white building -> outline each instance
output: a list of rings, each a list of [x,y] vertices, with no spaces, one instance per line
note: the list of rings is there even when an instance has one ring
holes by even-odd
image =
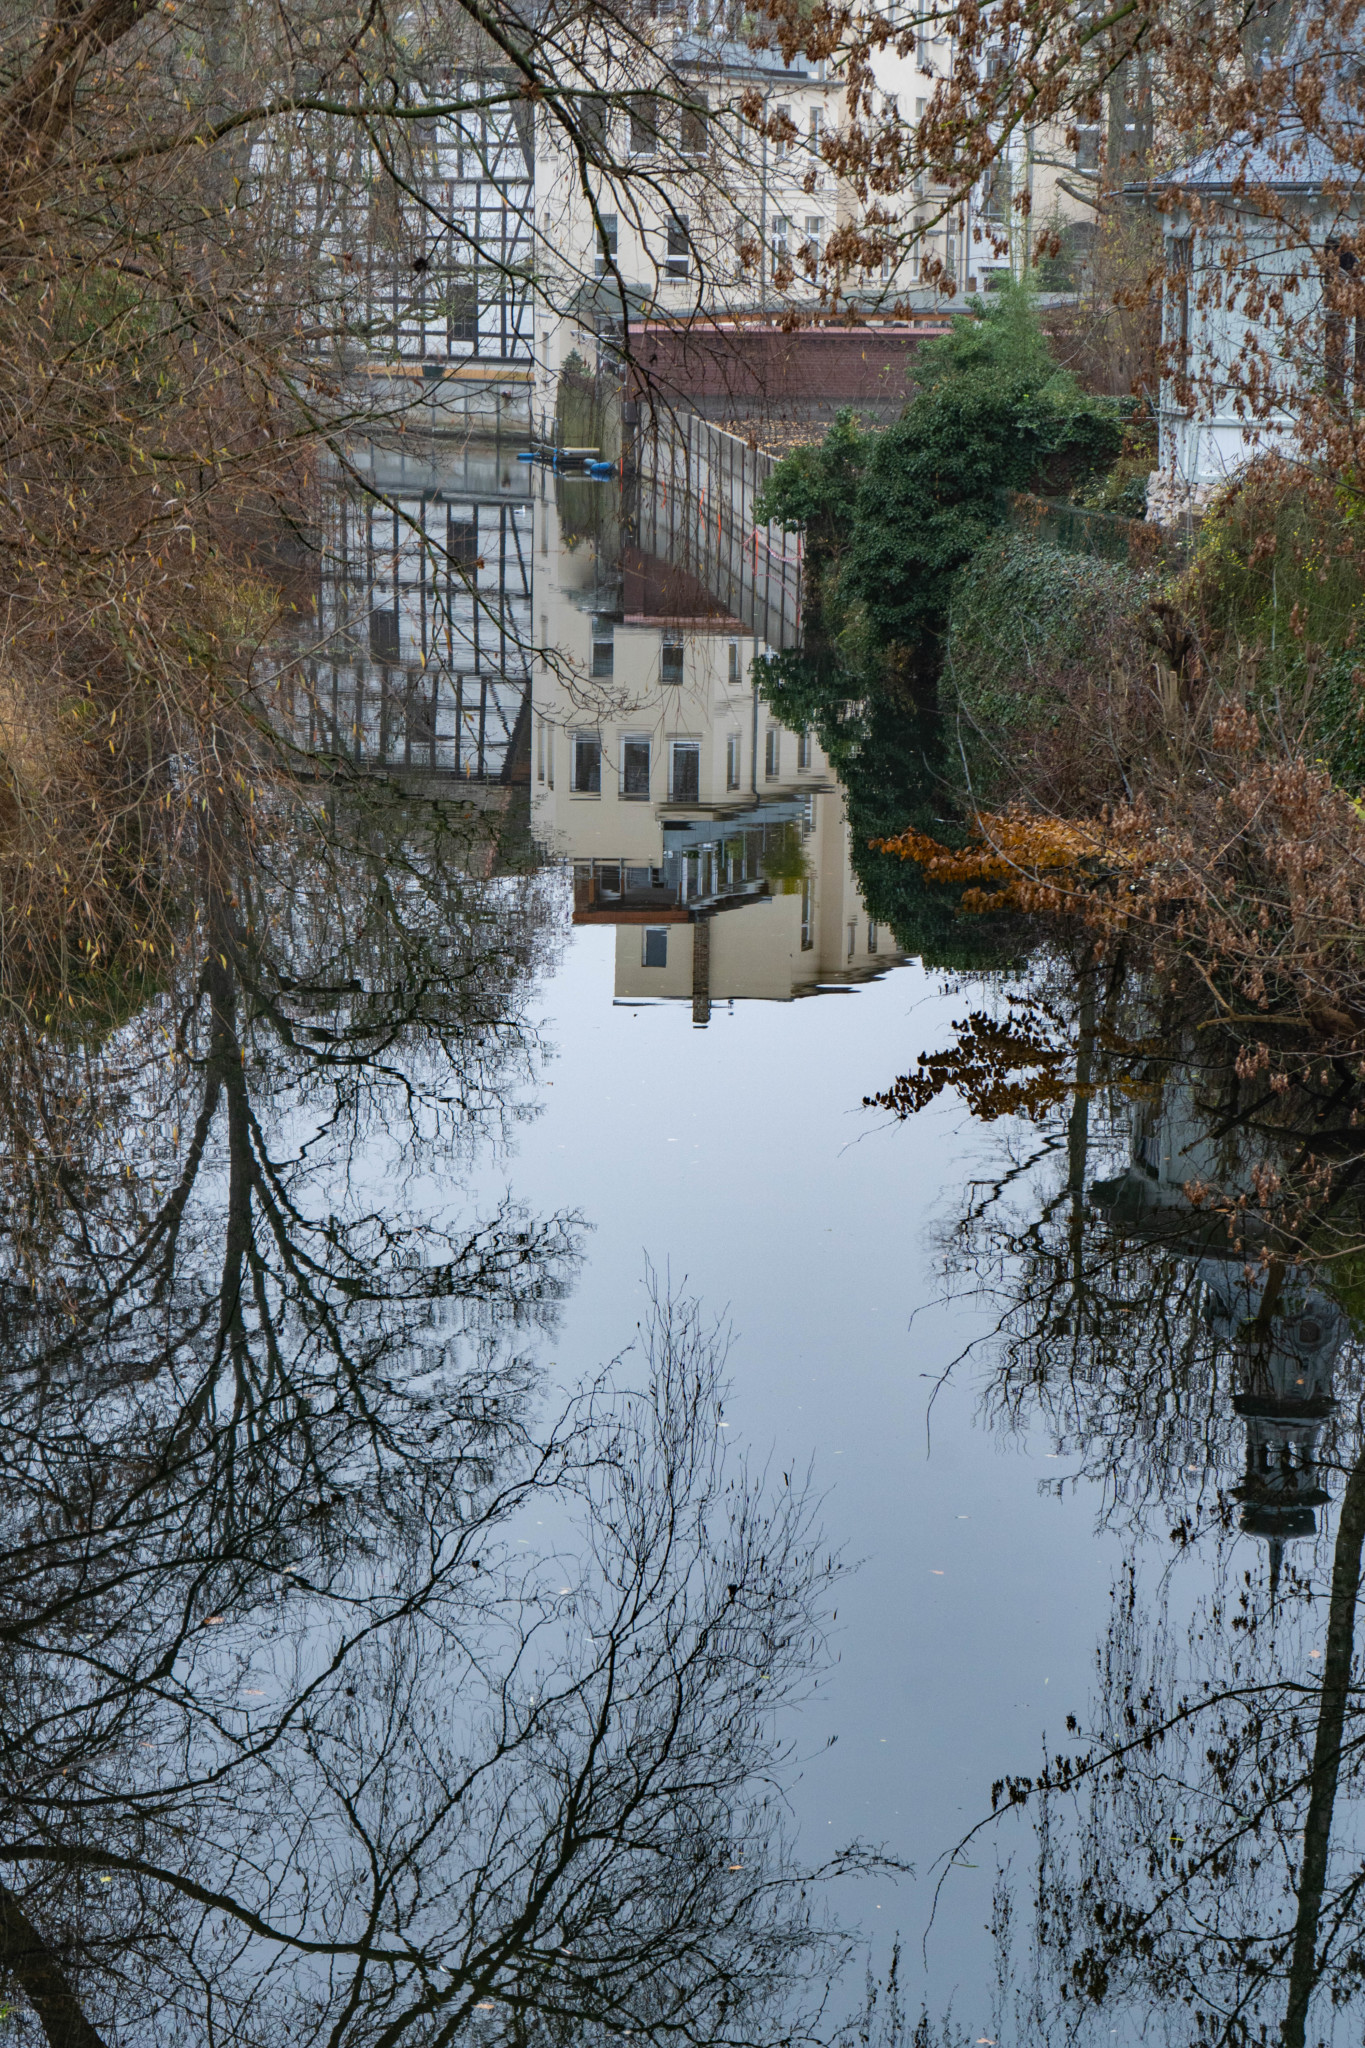
[[[1193,159],[1134,196],[1157,198],[1163,209],[1166,276],[1162,327],[1167,366],[1161,389],[1159,461],[1149,489],[1149,515],[1162,522],[1202,510],[1234,474],[1258,453],[1295,447],[1308,414],[1341,411],[1365,394],[1365,306],[1357,318],[1352,302],[1357,257],[1353,246],[1365,216],[1360,153],[1365,131],[1357,106],[1328,91],[1315,127],[1308,130],[1294,110],[1298,67],[1309,67],[1314,77],[1359,76],[1358,32],[1343,49],[1312,35],[1312,16],[1301,16],[1286,52],[1291,81],[1284,118],[1268,140],[1241,138]]]

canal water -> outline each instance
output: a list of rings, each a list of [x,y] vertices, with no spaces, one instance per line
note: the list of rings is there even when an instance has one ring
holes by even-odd
[[[940,914],[941,945],[867,887],[850,793],[809,731],[783,728],[755,687],[765,645],[691,573],[636,546],[615,497],[528,481],[502,457],[374,454],[396,515],[341,519],[321,598],[325,641],[280,680],[278,712],[362,773],[277,810],[250,863],[217,844],[186,962],[84,1041],[12,1025],[6,1143],[6,1894],[23,2040],[807,2041],[1005,2044],[1358,2038],[1361,1724],[1353,1623],[1365,1518],[1354,1251],[1338,1238],[1332,1272],[1258,1255],[1236,1201],[1303,1138],[1142,976],[1026,930],[985,957]],[[422,553],[434,531],[472,574],[440,587]]]

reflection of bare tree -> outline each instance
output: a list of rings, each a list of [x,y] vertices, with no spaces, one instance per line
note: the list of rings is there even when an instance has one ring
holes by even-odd
[[[458,1227],[430,1210],[431,1167],[458,1161],[469,1114],[486,1115],[528,1051],[521,1013],[527,974],[541,956],[534,878],[481,881],[452,862],[437,819],[402,815],[322,838],[283,875],[206,903],[201,968],[90,1053],[26,1039],[6,1127],[13,1165],[5,1290],[0,1569],[0,1968],[29,2026],[62,2047],[118,2039],[386,2042],[569,2035],[587,2026],[688,2040],[754,2040],[779,2004],[798,2030],[841,1946],[817,1921],[783,1842],[771,1715],[809,1671],[829,1574],[799,1495],[765,1496],[721,1455],[721,1346],[690,1308],[661,1304],[643,1346],[638,1385],[610,1371],[549,1421],[515,1333],[552,1313],[575,1254],[571,1219],[534,1222],[509,1208]]]
[[[1314,1268],[1314,1241],[1334,1253],[1360,1235],[1341,1193],[1308,1214],[1309,1238],[1289,1240],[1266,1199],[1286,1161],[1305,1179],[1323,1135],[1322,1104],[1280,1102],[1271,1121],[1252,1058],[1196,1068],[1187,1041],[1096,1027],[1083,982],[1073,1018],[1077,1084],[1070,1107],[1048,1105],[1033,1136],[949,1239],[954,1271],[987,1288],[999,1306],[984,1397],[998,1427],[1044,1430],[1070,1465],[1101,1485],[1102,1515],[1130,1537],[1134,1560],[1116,1586],[1090,1713],[1069,1721],[1073,1741],[1034,1772],[1001,1777],[992,1804],[1032,1823],[1036,1847],[1028,1957],[1017,1953],[1023,1900],[1012,1877],[1002,1877],[997,1922],[1008,1990],[1000,2024],[1021,2041],[1139,2033],[1175,2042],[1281,2040],[1297,2048],[1326,2028],[1329,2004],[1357,2018],[1365,1979],[1365,1839],[1359,1826],[1365,1767],[1356,1630],[1365,1528],[1360,1345],[1335,1295],[1344,1262]],[[1264,1548],[1264,1564],[1249,1571],[1246,1537]],[[1317,1527],[1339,1494],[1329,1546]]]

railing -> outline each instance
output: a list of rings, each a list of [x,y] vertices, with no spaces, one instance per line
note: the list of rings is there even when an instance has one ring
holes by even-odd
[[[639,481],[638,536],[641,548],[689,572],[751,633],[777,651],[798,644],[801,634],[802,582],[801,540],[774,524],[756,522],[755,505],[776,464],[776,458],[750,446],[738,436],[693,414],[656,421],[640,433],[636,454]]]
[[[1042,497],[1026,492],[1001,491],[1000,500],[1008,523],[1067,552],[1092,555],[1143,569],[1161,561],[1174,564],[1190,554],[1194,538],[1182,530],[1160,529],[1143,520],[1077,506],[1066,501]]]

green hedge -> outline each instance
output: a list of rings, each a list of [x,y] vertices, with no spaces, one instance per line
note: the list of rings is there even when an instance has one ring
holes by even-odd
[[[1055,678],[1069,666],[1103,664],[1111,644],[1148,595],[1146,579],[1126,566],[1014,533],[987,544],[958,575],[953,591],[940,693],[945,725],[945,758],[950,773],[969,775],[974,798],[988,803],[1011,792],[1021,737],[1053,726],[1063,709]]]

